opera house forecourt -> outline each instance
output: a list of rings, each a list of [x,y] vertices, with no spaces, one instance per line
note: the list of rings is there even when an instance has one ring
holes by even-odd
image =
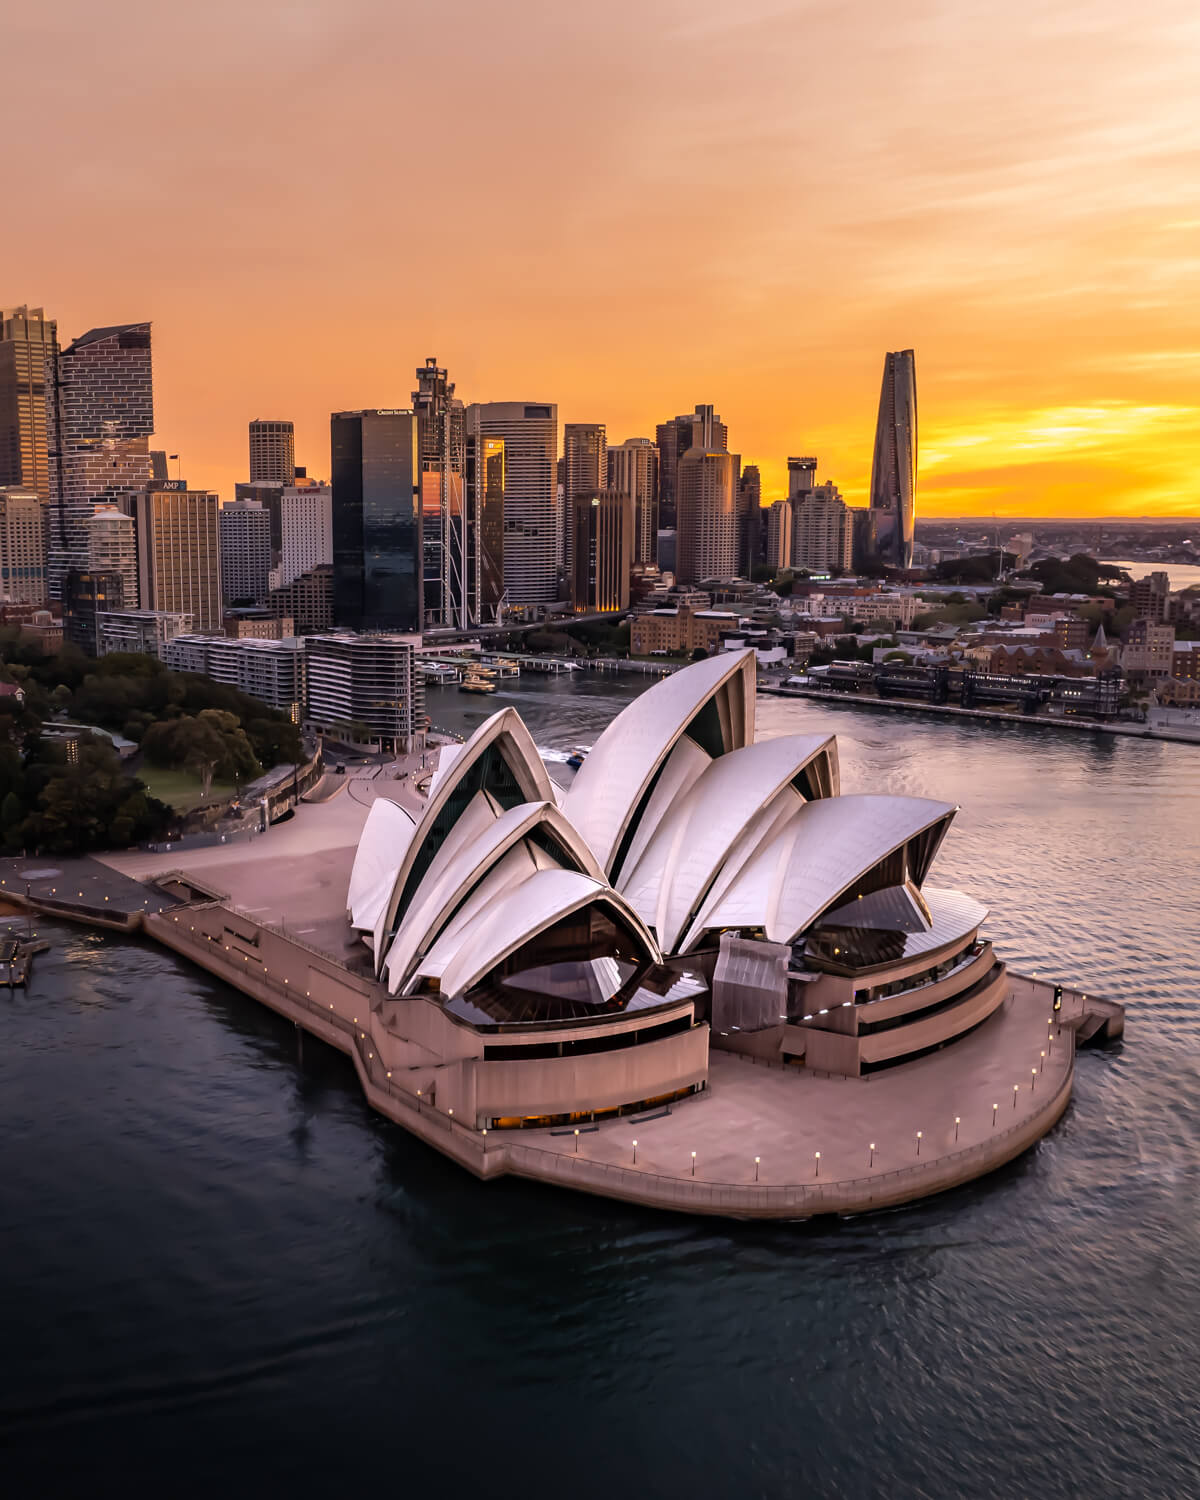
[[[180,904],[146,918],[146,930],[350,1054],[371,1104],[485,1178],[511,1173],[659,1206],[744,1217],[800,1217],[900,1203],[962,1183],[1019,1155],[1055,1124],[1069,1102],[1077,1041],[1120,1033],[1121,1007],[1010,972],[980,930],[988,911],[975,897],[934,884],[930,875],[957,808],[929,798],[841,792],[836,739],[805,734],[755,741],[755,654],[751,650],[714,656],[660,680],[607,726],[567,787],[554,783],[521,717],[510,707],[490,716],[464,744],[443,747],[424,799],[376,797],[344,866],[312,860],[309,881],[346,882],[343,952],[324,952],[261,920],[223,889],[221,865],[156,873]]]

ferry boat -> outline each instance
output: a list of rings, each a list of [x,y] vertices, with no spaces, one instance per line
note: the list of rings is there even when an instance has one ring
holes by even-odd
[[[459,692],[482,694],[490,694],[496,691],[495,683],[476,673],[469,673],[459,684]]]

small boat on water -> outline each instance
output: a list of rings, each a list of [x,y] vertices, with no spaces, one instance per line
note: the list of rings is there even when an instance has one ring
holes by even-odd
[[[494,683],[486,678],[475,673],[470,673],[459,683],[459,692],[482,694],[494,693],[496,688]]]
[[[578,770],[582,765],[590,747],[580,747],[578,746],[573,748],[571,752],[566,759],[566,764],[572,768]]]

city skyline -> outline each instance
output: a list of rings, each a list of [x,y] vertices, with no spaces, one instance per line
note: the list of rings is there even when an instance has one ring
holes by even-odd
[[[744,460],[760,465],[765,501],[780,495],[788,452],[814,452],[852,505],[866,504],[880,350],[916,347],[922,364],[921,514],[1193,514],[1200,441],[1200,315],[1190,294],[1200,228],[1190,156],[1200,131],[1193,104],[1195,12],[1178,0],[1154,0],[1152,25],[1109,0],[1081,12],[1055,5],[1020,15],[982,6],[867,17],[756,1],[733,16],[710,0],[555,16],[518,2],[504,16],[470,0],[452,14],[313,2],[300,13],[215,7],[191,20],[119,0],[98,36],[63,10],[15,16],[9,35],[11,116],[39,120],[39,169],[25,181],[25,211],[40,233],[9,245],[5,297],[57,316],[62,346],[98,322],[154,320],[160,432],[196,480],[227,494],[244,474],[246,421],[277,414],[294,421],[300,458],[321,469],[330,411],[406,404],[414,360],[435,349],[467,401],[551,400],[564,421],[603,421],[613,442],[640,435],[701,399],[721,410]],[[471,216],[488,234],[447,233],[433,254],[408,205],[440,198],[454,157],[484,166]],[[696,215],[696,191],[705,174],[681,164],[706,162],[727,195],[726,212]],[[410,150],[414,120],[441,118],[444,150],[424,156]],[[97,117],[88,86],[107,71],[122,80]],[[463,83],[458,107],[448,111],[442,87],[451,57]],[[53,57],[55,110],[40,107],[47,58]],[[403,165],[408,188],[397,196],[375,191]],[[170,222],[171,235],[128,232],[138,220]],[[400,58],[411,84],[399,109],[393,87]],[[619,81],[619,119],[602,107]]]

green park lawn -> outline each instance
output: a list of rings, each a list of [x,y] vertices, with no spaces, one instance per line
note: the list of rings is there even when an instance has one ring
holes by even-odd
[[[183,770],[167,769],[144,765],[135,774],[146,786],[151,795],[172,806],[176,811],[187,812],[201,805],[228,800],[236,792],[233,783],[214,781],[207,797],[202,795],[202,784],[200,779]]]

